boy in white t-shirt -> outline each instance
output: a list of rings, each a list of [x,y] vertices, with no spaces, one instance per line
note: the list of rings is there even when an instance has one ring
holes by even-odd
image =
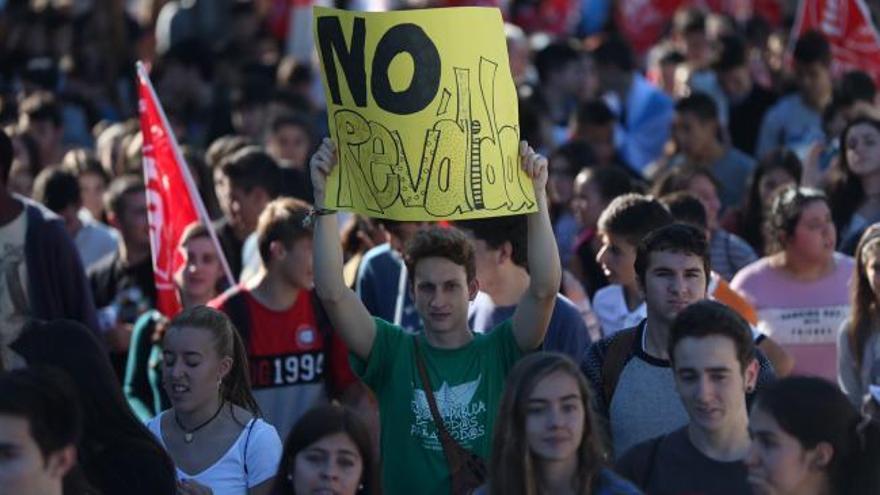
[[[674,218],[660,202],[648,196],[637,194],[626,194],[613,199],[600,216],[598,222],[598,231],[602,246],[597,255],[597,260],[611,284],[596,291],[593,301],[593,310],[598,318],[602,329],[603,335],[607,337],[622,329],[635,326],[646,317],[646,309],[643,296],[639,287],[634,266],[637,246],[640,240],[653,230],[672,223]]]

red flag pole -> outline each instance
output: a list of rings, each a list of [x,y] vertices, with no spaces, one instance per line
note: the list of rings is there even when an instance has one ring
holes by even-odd
[[[175,158],[180,167],[180,172],[184,179],[189,195],[197,209],[200,220],[206,226],[224,270],[230,288],[235,285],[235,279],[232,275],[231,270],[226,259],[211,221],[191,174],[190,170],[179,149],[179,145],[170,125],[161,103],[154,89],[143,62],[137,61],[136,66],[137,73],[140,81],[148,90],[158,112],[162,125],[166,129]]]

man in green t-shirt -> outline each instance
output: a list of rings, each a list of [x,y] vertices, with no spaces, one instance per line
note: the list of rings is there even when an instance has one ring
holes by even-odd
[[[342,275],[342,252],[336,216],[323,208],[326,178],[337,162],[335,145],[326,138],[310,163],[317,212],[314,233],[314,263],[316,291],[334,327],[349,348],[353,368],[377,396],[380,410],[384,494],[449,494],[451,478],[416,363],[414,346],[417,339],[438,407],[447,430],[461,446],[486,460],[489,455],[494,422],[507,372],[522,354],[537,349],[542,342],[551,316],[561,277],[559,256],[546,204],[547,160],[522,141],[520,148],[522,168],[533,182],[539,212],[528,215],[528,267],[532,279],[512,318],[486,334],[474,334],[467,325],[468,305],[478,292],[473,248],[464,234],[452,228],[432,227],[419,232],[407,246],[405,257],[411,291],[425,331],[417,337],[407,336],[400,327],[371,316],[355,293],[345,286]]]

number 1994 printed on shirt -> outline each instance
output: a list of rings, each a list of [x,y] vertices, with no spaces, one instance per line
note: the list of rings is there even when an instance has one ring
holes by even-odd
[[[316,7],[314,27],[322,64],[331,135],[337,145],[340,166],[328,177],[326,206],[384,218],[403,220],[432,220],[488,217],[537,211],[531,182],[519,167],[518,145],[519,135],[516,91],[510,73],[501,17],[497,8],[454,8],[375,13],[359,13]]]

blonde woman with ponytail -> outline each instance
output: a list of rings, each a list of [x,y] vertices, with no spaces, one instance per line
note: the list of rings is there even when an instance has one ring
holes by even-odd
[[[259,418],[260,412],[251,392],[246,351],[239,335],[229,319],[220,312],[200,305],[186,310],[173,319],[163,339],[163,386],[173,406],[149,422],[148,427],[159,440],[175,462],[178,480],[178,493],[182,495],[262,495],[268,493],[282,452],[282,445],[275,427]]]

